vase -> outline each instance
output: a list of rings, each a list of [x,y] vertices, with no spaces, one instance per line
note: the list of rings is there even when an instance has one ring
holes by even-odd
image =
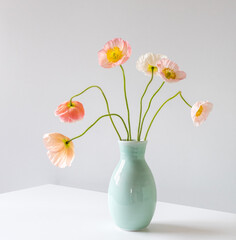
[[[108,202],[110,213],[116,225],[122,229],[130,231],[136,231],[147,227],[150,223],[154,213],[156,205],[156,187],[154,178],[150,169],[145,160],[145,153],[147,142],[145,141],[119,141],[120,155],[120,160],[113,173],[110,182],[108,192]]]

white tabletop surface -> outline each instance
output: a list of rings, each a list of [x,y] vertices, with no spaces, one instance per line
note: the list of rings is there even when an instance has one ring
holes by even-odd
[[[147,240],[173,240],[185,240],[183,239],[193,240],[197,239],[202,240],[212,239],[217,240],[221,239],[228,240],[236,240],[236,214],[227,213],[160,202],[157,202],[157,206],[155,215],[150,226],[144,230],[139,232],[127,232],[122,230],[115,226],[109,214],[107,203],[107,194],[103,193],[53,185],[46,185],[8,193],[0,194],[0,240],[85,240],[89,239],[98,240]]]

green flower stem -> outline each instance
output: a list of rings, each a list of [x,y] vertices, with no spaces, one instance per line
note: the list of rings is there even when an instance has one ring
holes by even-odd
[[[130,113],[128,103],[126,89],[126,84],[125,73],[122,65],[120,65],[123,75],[124,83],[124,93],[126,104],[128,116],[128,120],[129,134],[129,139],[127,140],[131,140],[132,139],[131,134],[131,130],[130,117]]]
[[[146,87],[140,100],[140,111],[139,118],[138,129],[137,136],[137,140],[140,141],[140,138],[139,133],[141,124],[142,110],[142,102],[145,95],[149,86],[151,83],[153,79],[154,66],[153,68],[152,66],[152,73],[151,78]]]
[[[147,130],[144,140],[148,139],[147,138],[148,133],[155,118],[165,104],[174,98],[178,95],[180,95],[183,101],[190,107],[192,107],[183,97],[181,91],[180,91],[173,96],[165,101],[160,107],[157,111],[152,120]]]
[[[98,88],[101,92],[103,96],[106,103],[108,114],[110,114],[110,111],[108,101],[103,91],[100,87],[96,85],[93,85],[87,88],[83,91],[78,94],[77,94],[72,97],[71,96],[70,103],[71,107],[72,105],[72,99],[82,94],[88,90],[92,88]],[[121,140],[121,137],[115,125],[111,116],[111,115],[109,116],[112,124],[120,140]],[[123,118],[122,121],[124,121]]]
[[[182,95],[181,91],[180,94],[180,95],[183,101],[191,108],[193,107],[186,101]]]
[[[153,122],[157,115],[165,104],[174,98],[182,92],[180,91],[173,96],[165,101],[160,107],[157,111],[152,120],[147,130],[144,140],[148,139],[147,138],[147,136],[151,127]]]
[[[156,95],[160,90],[165,83],[165,81],[163,81],[163,82],[156,92],[154,93],[149,102],[148,108],[147,109],[144,115],[142,120],[140,129],[138,139],[140,141],[142,130],[144,122],[144,121],[149,110],[154,97],[156,96]]]
[[[86,132],[90,129],[101,119],[108,116],[110,117],[111,116],[116,116],[120,118],[123,123],[127,133],[127,137],[128,139],[128,135],[129,133],[127,127],[123,119],[120,115],[112,113],[113,114],[109,114],[103,115],[100,117],[92,124],[81,134],[73,138],[66,142],[67,144],[72,141],[83,136]]]

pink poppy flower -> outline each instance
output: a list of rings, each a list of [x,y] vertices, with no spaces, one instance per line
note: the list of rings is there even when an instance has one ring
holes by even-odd
[[[198,101],[192,106],[191,111],[191,115],[194,125],[197,126],[201,125],[207,118],[209,114],[209,113],[212,109],[213,108],[213,104],[207,101]]]
[[[114,39],[109,41],[105,44],[103,49],[98,52],[98,57],[99,63],[102,67],[107,68],[111,68],[122,64],[126,62],[129,58],[131,54],[131,48],[128,42],[120,38],[116,38]]]
[[[70,101],[66,101],[58,106],[55,112],[55,115],[60,117],[61,121],[64,122],[73,122],[84,119],[83,118],[85,113],[83,105],[80,102],[76,101],[72,101],[72,106],[70,105]]]
[[[173,82],[177,82],[185,78],[186,78],[186,73],[183,71],[179,71],[179,68],[177,64],[166,58],[160,60],[157,65],[158,67],[158,71],[160,75],[163,79],[164,81],[172,83]]]
[[[64,168],[67,166],[71,166],[71,164],[74,158],[74,145],[72,141],[68,143],[67,142],[67,141],[71,140],[67,137],[59,133],[48,133],[43,136],[43,139],[45,146],[48,150],[47,154],[51,162],[56,166],[60,168]]]

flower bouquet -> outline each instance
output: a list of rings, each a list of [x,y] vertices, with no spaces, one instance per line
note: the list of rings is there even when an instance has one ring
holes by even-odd
[[[178,65],[169,59],[165,55],[159,54],[147,53],[139,57],[136,66],[137,70],[151,77],[146,86],[140,99],[140,106],[138,126],[138,130],[136,134],[136,141],[132,136],[131,128],[130,113],[127,95],[125,72],[122,65],[131,57],[131,48],[128,42],[120,38],[116,38],[107,42],[103,49],[98,52],[98,60],[100,65],[105,68],[112,68],[118,66],[121,68],[123,79],[124,95],[127,111],[127,121],[119,114],[111,112],[107,98],[101,87],[94,85],[73,96],[67,101],[59,105],[54,114],[59,117],[62,122],[73,122],[82,120],[85,114],[84,108],[82,104],[74,99],[92,88],[97,88],[103,96],[107,107],[107,114],[102,115],[95,121],[83,132],[79,135],[72,138],[69,138],[59,133],[46,133],[43,138],[47,151],[48,157],[55,166],[62,168],[70,166],[74,158],[74,146],[73,142],[88,132],[97,122],[106,117],[109,117],[112,125],[119,139],[121,160],[114,172],[109,187],[109,205],[111,213],[117,225],[124,229],[131,230],[137,230],[146,227],[150,222],[154,212],[156,203],[156,193],[155,182],[149,168],[144,160],[144,156],[147,138],[152,125],[160,111],[167,103],[178,96],[182,99],[186,106],[191,109],[191,117],[195,126],[201,125],[206,119],[213,106],[209,101],[198,101],[192,107],[184,98],[180,90],[161,104],[152,118],[144,134],[143,131],[144,123],[151,106],[153,100],[166,83],[176,83],[186,78],[186,73],[180,70]],[[162,78],[162,83],[149,100],[148,108],[143,112],[143,99],[155,76]],[[120,119],[126,132],[126,136],[122,137],[113,120],[115,117]]]

